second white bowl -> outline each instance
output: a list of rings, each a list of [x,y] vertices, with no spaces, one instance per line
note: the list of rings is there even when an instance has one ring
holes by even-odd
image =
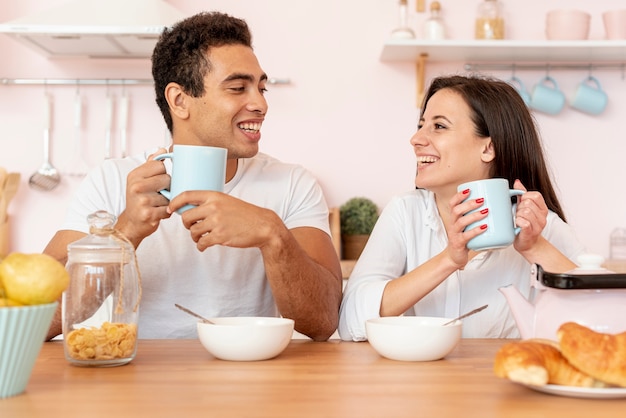
[[[457,321],[450,325],[442,326],[452,318],[403,316],[383,317],[366,320],[366,333],[371,346],[382,356],[390,359],[404,361],[430,361],[442,359],[454,349],[461,338],[462,322]]]
[[[288,345],[293,335],[294,323],[292,319],[273,317],[221,317],[219,318],[209,318],[214,324],[198,322],[197,329],[200,342],[211,354],[222,360],[241,361],[254,361],[270,359],[280,354]]]

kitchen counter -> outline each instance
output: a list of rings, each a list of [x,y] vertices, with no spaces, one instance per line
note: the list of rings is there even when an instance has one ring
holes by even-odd
[[[495,376],[492,371],[494,354],[506,340],[464,339],[444,360],[429,362],[402,362],[385,359],[378,355],[368,343],[342,342],[336,339],[321,343],[304,340],[293,340],[282,354],[274,359],[258,362],[232,362],[217,360],[207,353],[197,340],[140,340],[137,357],[128,365],[109,368],[83,368],[70,365],[64,358],[62,342],[49,342],[44,344],[24,394],[0,401],[0,417],[139,417],[332,417],[351,418],[376,417],[380,418],[423,417],[599,417],[622,416],[626,408],[626,399],[579,399],[540,393]]]

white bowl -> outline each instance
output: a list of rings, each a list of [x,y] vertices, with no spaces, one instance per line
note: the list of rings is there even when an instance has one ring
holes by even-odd
[[[546,36],[548,40],[586,40],[589,34],[591,15],[586,12],[578,10],[553,10],[547,13],[546,22]]]
[[[21,394],[25,390],[35,363],[45,339],[58,303],[54,302],[50,304],[14,307],[0,307],[0,399]]]
[[[453,318],[424,317],[414,316],[396,316],[392,317],[383,317],[366,320],[366,332],[370,345],[382,356],[393,360],[408,361],[430,361],[442,359],[453,350],[461,338],[462,322],[458,320],[450,325],[442,326]]]
[[[212,355],[222,360],[241,361],[254,361],[270,359],[280,354],[288,345],[293,335],[294,323],[292,319],[273,317],[222,317],[218,318],[209,318],[214,324],[198,322],[197,327],[198,335],[201,343]]]

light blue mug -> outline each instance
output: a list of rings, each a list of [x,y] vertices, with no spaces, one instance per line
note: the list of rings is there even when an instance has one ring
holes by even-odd
[[[531,96],[530,107],[541,112],[553,115],[560,113],[566,103],[565,96],[559,87],[556,81],[552,77],[546,76],[539,83],[535,85]]]
[[[183,145],[173,145],[173,152],[161,154],[155,157],[155,160],[162,160],[170,158],[172,162],[171,182],[169,190],[162,190],[159,192],[169,200],[177,196],[184,191],[197,190],[202,190],[223,191],[225,182],[226,165],[227,157],[227,149],[207,146]],[[191,205],[185,205],[177,211],[180,214],[195,206]]]
[[[508,83],[512,85],[518,93],[526,105],[529,106],[531,98],[522,80],[515,76],[512,76],[508,81]]]
[[[593,115],[598,115],[605,110],[608,100],[608,96],[602,89],[599,82],[595,77],[589,76],[582,82],[578,86],[570,102],[571,107],[585,113]]]
[[[464,230],[469,230],[485,224],[488,226],[484,232],[470,240],[467,245],[468,249],[479,251],[493,249],[504,248],[512,244],[516,236],[521,229],[515,226],[514,215],[515,206],[511,201],[511,197],[524,194],[522,190],[509,189],[508,179],[494,178],[469,182],[459,185],[457,189],[459,192],[468,189],[470,190],[468,198],[475,199],[484,197],[484,204],[471,213],[487,208],[489,211],[486,217],[467,226]]]

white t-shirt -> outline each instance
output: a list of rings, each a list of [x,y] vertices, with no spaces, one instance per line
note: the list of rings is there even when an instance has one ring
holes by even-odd
[[[157,231],[143,240],[136,251],[142,282],[142,293],[138,329],[140,338],[196,338],[196,320],[175,308],[174,304],[178,303],[206,316],[279,316],[265,272],[260,250],[256,248],[239,249],[222,246],[213,246],[200,253],[178,214],[174,213],[169,219],[162,220]],[[285,164],[263,153],[252,158],[240,159],[236,175],[225,186],[224,192],[252,204],[272,210],[282,219],[288,229],[307,226],[319,229],[329,234],[328,209],[321,188],[314,177],[301,166]],[[117,217],[125,208],[126,179],[129,172],[147,160],[144,155],[105,161],[85,178],[70,206],[62,229],[88,233],[87,215],[103,209]]]
[[[437,209],[433,193],[425,190],[415,190],[393,198],[382,213],[363,252],[355,266],[345,289],[340,314],[339,333],[342,340],[366,341],[365,320],[378,316],[384,288],[388,282],[409,272],[441,252],[447,246],[447,236]],[[531,265],[511,246],[504,249],[481,252],[462,269],[455,272],[404,314],[408,315],[446,317],[452,318],[486,304],[489,308],[463,320],[463,338],[518,338],[519,333],[505,298],[497,289],[510,284],[517,287],[524,296],[528,297],[530,290]],[[571,227],[560,219],[555,213],[550,212],[542,235],[569,258],[574,260],[585,251]]]

